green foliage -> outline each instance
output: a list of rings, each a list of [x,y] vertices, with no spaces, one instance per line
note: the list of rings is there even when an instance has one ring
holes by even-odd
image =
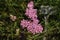
[[[38,10],[37,14],[38,16],[38,20],[39,18],[40,22],[43,26],[44,28],[45,26],[44,22],[45,24],[44,19],[44,15],[40,13],[40,6],[43,5],[47,5],[51,6],[56,7],[56,9],[57,11],[53,14],[49,16],[48,21],[48,25],[47,25],[48,27],[47,31],[42,30],[44,31],[40,34],[33,35],[30,33],[26,31],[28,30],[25,29],[23,30],[20,25],[20,21],[24,18],[26,19],[26,16],[24,15],[26,7],[27,7],[27,2],[28,4],[29,0],[0,0],[0,40],[43,40],[43,37],[46,36],[47,38],[47,40],[59,40],[60,38],[59,39],[60,35],[60,28],[59,30],[60,26],[60,0],[34,0],[35,5],[34,3],[36,9]],[[10,19],[10,14],[15,15],[17,18],[17,20],[13,21]],[[18,33],[19,31],[19,33],[20,34],[16,35],[16,29],[19,29]]]

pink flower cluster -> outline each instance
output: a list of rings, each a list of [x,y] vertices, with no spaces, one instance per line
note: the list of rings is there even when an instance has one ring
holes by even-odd
[[[27,18],[35,19],[33,18],[37,18],[37,14],[35,13],[37,13],[37,9],[33,9],[34,5],[33,1],[32,1],[30,2],[29,2],[27,6],[29,8],[26,8],[26,12],[25,15],[29,17]]]
[[[29,17],[28,18],[32,19],[30,20],[24,20],[24,18],[21,22],[22,29],[23,28],[27,28],[28,32],[30,32],[34,34],[39,33],[41,33],[43,30],[43,28],[41,24],[37,24],[39,23],[39,20],[37,18],[37,9],[33,9],[34,5],[33,1],[30,1],[27,6],[28,8],[27,7],[25,15]]]

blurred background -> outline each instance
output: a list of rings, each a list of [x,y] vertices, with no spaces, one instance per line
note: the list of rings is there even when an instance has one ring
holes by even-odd
[[[27,5],[30,0],[0,0],[0,40],[44,40],[44,37],[46,37],[46,39],[45,40],[60,40],[60,0],[33,0],[34,4],[34,8],[37,9],[38,20],[39,20],[42,25],[44,29],[42,33],[33,35],[34,34],[32,34],[28,32],[27,31],[26,29],[22,29],[20,23],[20,22],[24,17],[24,19],[28,19],[25,15],[25,11],[27,7]],[[44,11],[41,10],[41,5],[48,6],[50,7],[51,5],[53,8],[53,10],[49,10],[51,11],[49,12],[48,12],[47,10],[48,14],[44,14]],[[52,13],[49,13],[52,12],[54,11],[55,11],[55,12],[51,14]],[[43,17],[48,17],[46,19]],[[47,21],[47,25],[45,24]],[[46,31],[44,30],[47,29]],[[43,11],[43,15],[42,13]],[[52,15],[49,15],[50,14]]]

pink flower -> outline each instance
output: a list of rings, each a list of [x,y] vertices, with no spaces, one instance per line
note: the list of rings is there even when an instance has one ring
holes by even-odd
[[[39,20],[37,18],[37,9],[33,9],[34,5],[33,6],[33,1],[32,1],[28,3],[28,9],[27,7],[25,15],[29,17],[28,18],[32,19],[28,21],[29,20],[24,20],[24,18],[21,22],[22,29],[23,28],[27,28],[27,31],[32,33],[33,34],[41,33],[43,30],[43,28],[41,24],[37,24],[39,23]]]
[[[27,20],[25,20],[23,19],[20,24],[21,24],[22,28],[24,28],[28,26],[30,22]]]
[[[39,20],[35,18],[33,19],[32,19],[35,24],[38,24],[39,22]]]
[[[33,22],[32,22],[28,25],[27,29],[29,33],[30,31],[32,34],[41,33],[42,33],[43,29],[43,28],[40,24],[36,24]]]
[[[29,17],[27,18],[33,18],[31,19],[36,18],[37,18],[37,9],[33,9],[34,5],[33,1],[30,1],[27,6],[29,7],[26,9],[26,11],[25,15]]]
[[[28,16],[28,17],[34,19],[32,18],[37,18],[37,9],[28,9],[27,7],[25,15]]]
[[[30,1],[27,6],[28,6],[29,9],[31,9],[35,6],[34,5],[33,1]]]

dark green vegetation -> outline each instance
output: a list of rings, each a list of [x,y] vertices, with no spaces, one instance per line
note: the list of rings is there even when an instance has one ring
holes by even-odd
[[[34,0],[35,5],[34,9],[35,7],[38,11],[37,13],[38,17],[38,20],[39,18],[40,22],[43,26],[44,27],[45,27],[44,16],[44,15],[40,13],[40,6],[43,5],[47,5],[55,7],[55,8],[57,11],[53,14],[49,16],[48,21],[48,25],[46,26],[47,30],[46,33],[43,29],[43,33],[39,34],[33,35],[30,33],[28,33],[26,29],[23,30],[20,25],[20,21],[24,18],[26,19],[28,18],[24,15],[26,7],[27,7],[27,3],[30,1],[27,0],[0,0],[0,40],[43,40],[43,38],[45,35],[47,39],[45,40],[60,40],[60,0]],[[15,15],[17,17],[16,21],[12,21],[10,18],[10,14]],[[16,30],[19,29],[18,34]]]

